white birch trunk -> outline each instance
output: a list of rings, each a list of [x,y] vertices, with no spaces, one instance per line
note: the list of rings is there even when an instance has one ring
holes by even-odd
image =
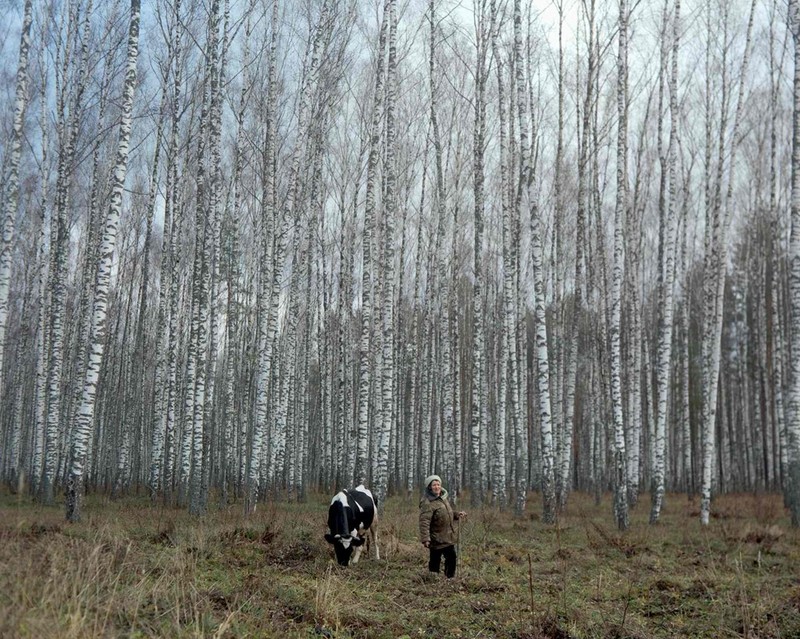
[[[515,431],[515,493],[515,514],[521,517],[527,506],[527,492],[530,485],[530,463],[528,425],[528,398],[527,353],[528,349],[527,330],[527,311],[523,299],[523,278],[521,274],[521,255],[519,238],[521,222],[518,211],[515,211],[515,232],[517,239],[514,244],[517,306],[516,310],[514,339],[516,343],[515,360],[512,364],[511,375],[512,408]]]
[[[87,369],[81,408],[72,434],[71,445],[71,465],[66,500],[66,515],[68,521],[79,521],[81,517],[81,503],[87,447],[93,424],[96,394],[99,371],[103,361],[108,297],[112,266],[122,205],[122,199],[127,168],[131,130],[134,91],[136,86],[140,11],[140,0],[131,0],[131,10],[126,67],[121,109],[122,113],[116,162],[112,180],[111,202],[104,233],[100,259],[97,269],[97,280],[92,324],[90,361]]]
[[[172,201],[171,205],[173,219],[170,237],[170,248],[169,253],[171,261],[169,273],[169,303],[167,334],[167,343],[165,421],[164,425],[165,439],[164,486],[165,496],[172,498],[179,475],[177,466],[178,454],[178,446],[181,442],[178,429],[178,403],[179,399],[178,378],[180,338],[179,332],[181,327],[179,323],[180,301],[179,287],[181,279],[178,238],[183,228],[183,203],[178,196],[178,171],[177,164],[172,165],[172,189],[168,191],[168,196]],[[177,128],[177,122],[173,122],[173,126]],[[177,138],[173,139],[177,146]]]
[[[32,0],[25,0],[23,21],[20,39],[18,66],[16,76],[16,85],[12,134],[8,152],[8,174],[6,178],[5,209],[3,213],[2,247],[0,247],[0,388],[2,388],[4,377],[4,360],[6,327],[8,319],[8,308],[9,290],[19,190],[19,170],[25,114],[27,103],[28,69],[28,58],[31,41],[30,36],[32,17]]]
[[[790,259],[789,282],[791,321],[791,353],[800,353],[800,2],[796,0],[789,0],[789,25],[794,41],[793,110],[792,156],[791,165],[791,229],[789,255]],[[787,394],[787,404],[786,411],[789,479],[788,488],[792,525],[796,527],[800,526],[800,357],[795,356],[791,358],[790,369],[790,382]]]
[[[176,234],[175,221],[177,217],[177,164],[179,107],[181,95],[181,68],[179,63],[181,46],[180,11],[180,0],[175,0],[173,8],[173,37],[170,44],[169,63],[165,69],[163,90],[166,94],[170,67],[174,67],[171,91],[171,107],[170,112],[171,128],[168,155],[161,258],[161,267],[156,332],[157,346],[152,418],[152,433],[149,488],[151,492],[151,499],[155,500],[160,491],[166,488],[166,451],[169,444],[168,427],[170,378],[168,369],[170,358],[170,301],[171,285],[176,267]]]
[[[355,443],[351,435],[353,428],[353,412],[351,375],[352,353],[350,348],[351,340],[349,329],[352,312],[352,276],[355,258],[353,246],[354,242],[348,240],[345,230],[347,226],[344,222],[345,205],[342,204],[342,246],[340,258],[340,289],[339,312],[340,317],[339,330],[338,409],[337,458],[343,461],[337,469],[336,482],[346,482],[354,475],[355,461]],[[352,210],[355,212],[355,204]]]
[[[614,515],[618,529],[625,530],[628,526],[628,518],[625,428],[623,418],[621,384],[621,347],[620,343],[621,325],[621,292],[624,275],[624,245],[623,241],[627,206],[627,34],[628,11],[626,0],[620,0],[619,4],[617,76],[617,114],[618,118],[616,183],[617,189],[614,219],[614,234],[613,267],[611,282],[611,311],[609,331],[610,343],[611,404],[614,429],[614,492]]]
[[[502,300],[502,325],[499,330],[500,352],[497,364],[498,368],[499,383],[497,403],[497,426],[494,445],[493,497],[501,508],[505,506],[507,501],[506,452],[506,437],[509,412],[507,402],[509,391],[509,377],[510,369],[515,357],[511,347],[516,345],[515,325],[514,280],[511,229],[511,216],[508,187],[508,157],[506,123],[506,103],[504,79],[504,64],[498,45],[498,29],[493,29],[491,43],[497,79],[497,103],[499,123],[499,147],[502,241],[502,269],[503,277]],[[496,2],[492,1],[491,14],[496,15]]]
[[[194,217],[195,221],[192,271],[190,281],[190,311],[188,349],[182,392],[183,401],[182,427],[178,479],[178,500],[181,505],[185,505],[190,495],[194,495],[193,488],[194,469],[201,470],[195,465],[197,452],[195,446],[200,425],[197,416],[197,408],[198,390],[202,381],[198,382],[205,359],[201,344],[205,330],[204,320],[203,275],[207,212],[205,207],[206,187],[206,172],[205,157],[208,125],[209,93],[208,89],[210,60],[210,55],[206,61],[201,90],[201,103],[197,135],[198,143],[196,158]]]
[[[383,307],[382,318],[383,328],[381,392],[382,398],[383,418],[377,423],[378,451],[375,477],[373,478],[379,510],[382,512],[386,500],[388,485],[389,438],[392,430],[396,428],[397,421],[395,412],[394,393],[395,362],[394,357],[394,290],[395,234],[394,219],[397,214],[395,152],[395,117],[397,50],[397,24],[395,0],[389,0],[388,5],[389,35],[388,42],[388,58],[386,84],[386,155],[384,171],[385,186],[384,201]]]
[[[288,421],[289,411],[293,404],[296,391],[297,369],[297,356],[296,351],[297,335],[299,282],[303,272],[305,259],[302,253],[298,262],[299,231],[305,211],[299,205],[301,193],[301,163],[310,150],[306,145],[313,146],[311,112],[318,85],[320,59],[323,53],[322,42],[328,25],[330,6],[327,0],[321,6],[319,18],[311,38],[308,52],[309,62],[302,81],[301,96],[298,106],[298,135],[292,154],[287,192],[282,211],[284,229],[282,235],[287,236],[290,222],[295,225],[294,255],[286,321],[284,353],[281,363],[281,380],[276,413],[271,436],[272,447],[270,453],[269,477],[277,481],[285,468],[287,438],[291,425]],[[275,308],[280,300],[282,260],[276,262],[276,269],[273,280],[272,304]],[[311,168],[311,163],[307,161],[307,166]],[[274,335],[270,328],[269,335]]]
[[[458,326],[461,315],[458,308],[457,289],[453,289],[448,299],[442,301],[448,305],[449,324],[448,329],[449,337],[452,341],[452,366],[451,373],[453,381],[453,421],[455,433],[455,464],[458,474],[457,484],[459,488],[468,483],[465,476],[468,466],[466,461],[469,457],[466,447],[465,431],[462,425],[464,417],[461,402],[463,390],[461,356],[461,337],[462,333]],[[459,207],[457,203],[453,207],[453,230],[451,273],[456,273],[456,256],[458,247],[457,234],[459,215]],[[458,192],[458,181],[454,186],[454,191]]]
[[[324,240],[326,233],[324,221],[317,220],[315,225],[321,241],[320,252],[320,258],[322,269],[322,290],[323,304],[317,319],[319,330],[319,337],[317,341],[317,358],[320,363],[321,403],[321,452],[324,466],[321,470],[319,482],[323,490],[332,490],[335,482],[336,454],[334,447],[334,438],[332,408],[331,404],[333,395],[332,387],[333,379],[330,354],[331,350],[331,340],[327,326],[327,319],[330,313],[328,263],[325,256]]]
[[[737,147],[739,142],[738,134],[743,102],[743,94],[750,53],[755,4],[753,0],[750,7],[735,115],[729,139],[728,158],[729,167],[728,186],[723,209],[722,193],[723,175],[726,152],[725,135],[727,123],[727,77],[723,77],[721,107],[723,115],[719,132],[717,167],[713,198],[706,194],[710,232],[706,237],[706,258],[704,280],[704,291],[706,302],[704,318],[704,339],[703,444],[703,467],[700,516],[703,526],[709,523],[715,453],[715,434],[721,355],[721,344],[726,256],[726,237],[729,218],[731,214],[731,203]],[[724,36],[727,37],[728,13],[726,8],[722,18],[725,24]],[[722,68],[726,69],[727,44],[723,49]],[[707,129],[707,148],[710,133]]]
[[[165,434],[162,425],[164,392],[163,387],[166,349],[164,347],[166,298],[168,263],[167,251],[171,224],[171,211],[167,202],[164,212],[162,251],[162,273],[160,279],[156,326],[157,334],[156,366],[154,378],[149,469],[148,483],[151,499],[155,499],[162,487]],[[137,341],[137,352],[139,357],[144,357],[145,317],[140,307],[139,337]],[[142,386],[140,398],[142,415],[144,419],[144,406],[147,396],[145,385],[146,376],[142,375],[141,382]],[[153,212],[156,185],[155,172],[151,184],[151,200],[149,210]],[[147,295],[147,279],[144,274],[140,294],[140,305]],[[152,216],[150,216],[148,224],[148,239],[151,235]],[[163,86],[164,97],[162,107],[166,101],[167,87]],[[159,145],[161,134],[161,122],[159,128]]]
[[[652,480],[650,524],[656,523],[659,519],[665,490],[665,468],[666,436],[668,393],[671,379],[672,365],[671,357],[672,349],[675,259],[675,241],[677,221],[676,185],[677,179],[677,153],[680,143],[678,127],[679,119],[677,94],[678,82],[678,59],[680,28],[680,0],[675,0],[672,35],[673,39],[671,72],[669,86],[670,134],[668,148],[668,201],[666,209],[666,219],[663,223],[664,231],[664,257],[661,265],[662,271],[662,283],[657,354],[657,399],[655,440],[653,444],[655,451],[655,461]]]
[[[417,311],[413,312],[408,357],[412,367],[409,395],[409,402],[411,417],[407,437],[410,455],[406,486],[410,494],[419,481],[419,476],[426,476],[432,472],[430,458],[430,430],[424,426],[424,412],[419,406],[424,403],[418,398],[422,397],[427,366],[419,364],[421,356],[424,357],[427,344],[425,329],[420,327],[424,299],[423,266],[424,262],[423,237],[424,224],[417,225],[415,268],[415,285],[414,306]],[[421,207],[425,200],[427,171],[422,174],[421,199]]]
[[[69,246],[69,232],[67,215],[70,203],[70,169],[74,159],[79,117],[83,107],[83,94],[86,86],[88,43],[84,42],[81,57],[77,63],[73,63],[72,45],[74,33],[79,27],[79,18],[76,6],[70,5],[64,20],[66,24],[65,45],[57,49],[55,81],[55,90],[57,105],[57,132],[59,148],[55,200],[50,232],[50,265],[48,286],[49,302],[49,352],[47,368],[47,420],[44,451],[44,470],[41,486],[42,500],[49,505],[54,501],[54,485],[59,469],[64,463],[63,447],[67,444],[63,429],[62,383],[63,379],[65,338],[66,291],[68,278],[67,261]],[[77,64],[77,78],[69,108],[67,108],[67,75],[71,64]],[[85,21],[88,21],[91,10],[91,1],[86,9]]]
[[[695,476],[693,462],[693,445],[691,424],[692,424],[690,407],[689,338],[690,333],[689,324],[689,314],[690,298],[684,289],[684,297],[681,308],[680,320],[681,324],[681,381],[680,385],[681,399],[681,422],[683,453],[684,484],[688,499],[694,498],[695,484]],[[681,272],[687,272],[688,236],[688,226],[689,222],[688,203],[689,177],[685,176],[682,218],[683,225],[682,232],[680,268]]]
[[[299,428],[295,420],[289,421],[290,412],[294,407],[295,398],[299,393],[298,385],[302,379],[298,372],[298,324],[300,317],[301,284],[305,279],[305,272],[308,267],[307,246],[301,244],[301,228],[304,222],[305,210],[292,211],[295,215],[293,236],[294,238],[291,280],[288,293],[288,305],[282,341],[283,356],[282,365],[282,380],[278,399],[273,438],[280,442],[275,450],[276,460],[274,468],[270,468],[271,476],[279,483],[286,462],[286,484],[290,499],[298,479],[298,470],[297,457],[302,448],[302,443],[299,439]],[[306,295],[310,300],[310,291],[306,291]],[[287,454],[287,443],[291,445]]]
[[[476,29],[475,92],[473,99],[473,136],[472,145],[473,211],[474,215],[472,312],[473,328],[470,445],[470,486],[472,504],[483,503],[486,480],[485,469],[488,456],[483,445],[486,434],[485,412],[487,408],[485,369],[486,348],[485,343],[483,284],[483,242],[485,197],[484,152],[486,121],[486,53],[488,32],[484,7],[475,2],[476,13],[475,24]]]
[[[784,482],[784,488],[788,486],[788,440],[786,426],[784,392],[784,358],[785,354],[784,319],[781,311],[784,301],[783,288],[780,283],[783,276],[782,264],[783,240],[785,233],[784,217],[777,204],[777,189],[778,171],[777,167],[778,137],[777,133],[780,83],[781,79],[774,56],[775,46],[775,30],[781,26],[778,21],[771,20],[769,43],[770,49],[770,72],[771,86],[770,109],[770,158],[769,181],[769,207],[772,224],[771,292],[770,321],[772,328],[772,382],[775,420],[779,444],[780,466],[780,475]],[[772,3],[771,17],[777,15],[777,2]],[[781,53],[782,64],[785,49]],[[788,499],[783,502],[788,506]],[[783,495],[788,496],[788,490]]]
[[[580,321],[584,311],[584,291],[589,250],[586,227],[590,209],[589,149],[592,107],[594,100],[595,61],[594,56],[594,11],[587,16],[588,28],[586,88],[583,96],[582,107],[576,111],[579,136],[578,172],[575,248],[575,274],[573,315],[567,367],[567,378],[565,426],[572,429],[574,425],[574,412],[575,390],[577,385]],[[593,448],[589,451],[589,472],[588,485],[594,487],[597,482],[595,476],[595,456]],[[594,433],[596,418],[590,421],[589,446],[594,447],[595,441]],[[588,385],[591,402],[595,402],[593,382]],[[563,18],[563,6],[560,13],[560,31]],[[591,377],[594,378],[594,368],[591,367]],[[561,64],[561,52],[558,64]]]
[[[445,481],[452,491],[460,490],[459,476],[461,469],[459,450],[460,446],[455,419],[455,405],[457,396],[454,394],[453,351],[451,331],[450,286],[450,274],[447,259],[440,256],[438,248],[436,252],[438,263],[438,292],[440,320],[442,411],[442,427],[445,437],[445,449],[452,463],[451,470]],[[439,103],[438,79],[436,75],[436,5],[434,0],[429,1],[430,48],[429,69],[431,98],[430,113],[434,150],[435,186],[433,205],[437,221],[436,244],[443,241],[446,235],[447,221],[446,197],[442,139],[438,115]],[[407,487],[412,490],[413,484]]]
[[[530,213],[531,243],[531,254],[534,288],[535,322],[535,363],[537,379],[536,385],[542,446],[542,471],[543,521],[548,524],[555,522],[557,515],[554,438],[552,421],[549,362],[543,265],[542,230],[536,188],[531,189],[536,180],[531,164],[526,87],[522,48],[522,13],[520,0],[514,0],[514,50],[517,102],[517,115],[519,131],[519,180],[517,194],[517,208],[527,206]]]
[[[45,215],[47,209],[48,187],[50,175],[48,157],[49,139],[47,121],[47,110],[45,106],[47,99],[47,74],[42,70],[41,84],[42,90],[40,97],[40,117],[41,153],[43,170],[40,182],[41,195],[40,202],[42,217],[39,228],[37,246],[37,290],[39,302],[39,310],[37,320],[36,351],[36,376],[33,403],[34,436],[30,476],[31,493],[35,495],[39,494],[44,470],[44,454],[46,431],[47,367],[47,352],[49,348],[47,325],[48,310],[46,285],[48,280],[46,243],[47,231],[47,221]],[[43,54],[40,50],[40,62]]]
[[[272,6],[271,33],[269,61],[269,92],[267,100],[266,129],[265,133],[263,202],[261,214],[261,245],[262,265],[258,309],[258,355],[256,393],[256,412],[253,427],[251,447],[247,467],[247,484],[244,505],[245,515],[255,511],[259,493],[262,473],[261,465],[268,428],[268,391],[272,373],[274,342],[277,331],[277,306],[280,290],[281,274],[286,246],[286,227],[282,228],[276,240],[273,235],[276,231],[276,179],[275,175],[277,119],[277,66],[278,0],[273,0]],[[273,258],[273,244],[277,253]]]
[[[361,296],[361,328],[359,344],[359,360],[357,397],[356,436],[356,454],[354,474],[355,485],[368,481],[369,464],[368,455],[368,427],[371,379],[370,363],[371,359],[371,341],[373,318],[373,284],[374,276],[373,241],[376,225],[376,184],[380,154],[380,134],[384,113],[383,97],[384,93],[384,60],[388,23],[388,11],[390,0],[385,0],[383,8],[377,56],[377,62],[371,119],[365,202],[365,214],[364,221]]]
[[[702,445],[701,458],[701,523],[707,525],[709,520],[715,446],[713,417],[716,410],[716,399],[710,401],[710,392],[712,385],[710,359],[711,343],[713,336],[711,324],[714,320],[716,293],[712,274],[716,268],[712,251],[716,245],[719,232],[719,216],[717,208],[712,202],[711,187],[712,128],[710,111],[711,91],[711,63],[710,52],[706,50],[706,115],[705,148],[705,197],[706,219],[704,272],[703,289],[704,293],[703,308],[702,360],[703,372],[703,402],[701,418]],[[707,35],[710,48],[711,24],[710,7],[707,14]],[[723,82],[722,102],[724,108],[727,103],[727,84]]]
[[[223,88],[226,80],[225,75],[229,32],[230,6],[229,0],[225,0],[221,41],[214,46],[212,59],[213,71],[211,89],[210,128],[210,146],[211,176],[209,210],[211,218],[209,226],[211,235],[206,259],[208,263],[205,274],[208,317],[207,355],[202,411],[202,427],[201,446],[203,453],[202,471],[199,475],[201,498],[204,503],[198,512],[205,510],[213,461],[210,454],[215,447],[214,436],[222,420],[217,420],[214,410],[215,393],[219,352],[219,341],[220,315],[217,301],[220,295],[220,270],[222,214],[222,158],[221,153]],[[218,28],[219,17],[215,15],[214,25],[215,35]]]
[[[205,511],[205,497],[203,489],[205,414],[205,402],[208,356],[208,333],[211,248],[214,224],[213,193],[214,165],[208,166],[213,160],[214,117],[213,112],[216,99],[216,65],[218,61],[218,40],[219,0],[213,0],[208,20],[206,61],[203,83],[203,94],[198,134],[199,142],[197,161],[195,216],[196,220],[192,288],[191,335],[184,401],[185,410],[184,419],[185,424],[181,474],[181,489],[187,491],[189,511],[196,516]]]
[[[580,319],[583,312],[583,269],[584,251],[583,244],[585,220],[585,150],[581,147],[579,151],[578,184],[578,196],[576,216],[574,287],[571,324],[569,328],[565,370],[564,415],[563,421],[565,446],[559,464],[560,482],[559,507],[564,509],[571,484],[570,479],[572,457],[572,445],[575,417],[575,401],[577,380]],[[558,208],[559,214],[564,210],[563,158],[564,116],[564,86],[565,82],[563,37],[564,15],[564,4],[559,0],[557,7],[559,14],[558,40],[558,146],[556,164],[557,177],[556,184]],[[586,144],[584,127],[582,144]]]

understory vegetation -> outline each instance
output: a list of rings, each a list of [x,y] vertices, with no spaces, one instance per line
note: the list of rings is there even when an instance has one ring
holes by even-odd
[[[393,497],[388,502],[378,532],[381,560],[375,561],[371,548],[357,565],[343,569],[335,564],[331,547],[324,540],[328,495],[309,495],[303,503],[268,501],[246,518],[240,504],[210,509],[201,519],[177,509],[154,506],[144,497],[113,500],[89,495],[82,523],[65,524],[63,511],[5,491],[0,496],[0,636],[25,638],[160,637],[313,637],[346,638],[419,637],[588,638],[723,637],[771,638],[800,636],[800,531],[791,528],[780,495],[730,495],[716,499],[712,523],[704,528],[699,521],[699,504],[681,495],[668,495],[660,524],[649,525],[646,495],[631,513],[631,528],[622,534],[614,528],[609,494],[598,505],[588,495],[574,494],[555,526],[541,523],[539,495],[532,495],[524,519],[494,508],[472,509],[461,530],[458,575],[452,580],[426,573],[426,551],[417,541],[417,498]]]

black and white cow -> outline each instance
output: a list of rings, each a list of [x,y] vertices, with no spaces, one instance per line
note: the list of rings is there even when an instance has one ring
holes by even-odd
[[[328,516],[328,525],[329,533],[325,535],[325,539],[334,546],[337,562],[344,566],[357,563],[366,540],[365,535],[369,532],[371,539],[371,544],[375,549],[375,558],[380,559],[375,529],[377,524],[376,503],[371,492],[361,484],[355,488],[342,490],[334,496],[329,507]]]

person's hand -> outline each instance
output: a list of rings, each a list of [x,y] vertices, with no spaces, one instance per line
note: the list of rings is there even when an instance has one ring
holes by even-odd
[[[467,513],[464,511],[460,511],[456,514],[458,515],[458,519],[463,519],[467,517]]]
[[[425,548],[429,548],[430,544],[430,542],[428,541],[423,541],[422,544]]]

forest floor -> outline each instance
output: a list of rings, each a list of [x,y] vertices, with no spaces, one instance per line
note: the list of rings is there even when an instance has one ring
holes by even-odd
[[[0,638],[188,637],[469,638],[569,638],[744,637],[749,639],[800,637],[800,531],[792,529],[780,495],[739,495],[716,498],[710,526],[700,526],[698,505],[682,495],[667,495],[659,525],[648,525],[649,503],[645,495],[631,514],[631,527],[621,534],[614,525],[609,494],[598,506],[590,496],[573,494],[555,526],[540,522],[541,497],[533,494],[524,519],[492,508],[471,509],[461,500],[470,517],[462,524],[458,574],[452,581],[426,572],[427,551],[417,542],[417,498],[389,498],[378,532],[381,560],[365,553],[360,563],[344,569],[335,564],[331,547],[323,539],[329,496],[312,495],[303,503],[262,503],[253,516],[244,518],[240,504],[210,510],[198,519],[181,510],[151,506],[146,498],[87,497],[81,524],[66,524],[61,506],[46,507],[0,489]]]

